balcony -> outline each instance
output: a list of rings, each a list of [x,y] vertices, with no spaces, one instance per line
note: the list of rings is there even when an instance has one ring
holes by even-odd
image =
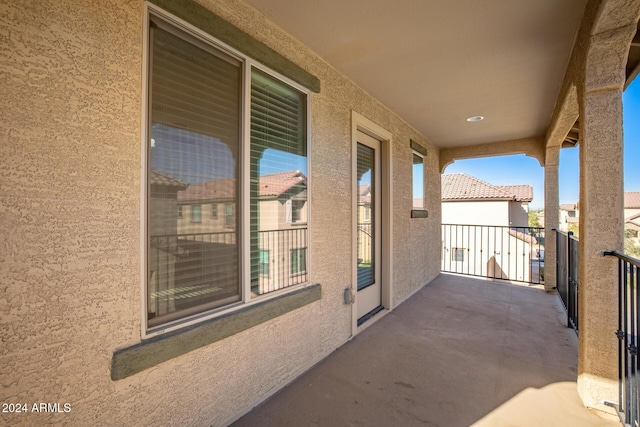
[[[412,297],[260,406],[237,421],[234,426],[277,425],[399,425],[484,426],[514,425],[523,426],[620,426],[619,421],[613,416],[585,409],[576,390],[578,342],[576,334],[566,324],[565,311],[557,295],[545,292],[540,285],[517,285],[449,274],[442,274]]]

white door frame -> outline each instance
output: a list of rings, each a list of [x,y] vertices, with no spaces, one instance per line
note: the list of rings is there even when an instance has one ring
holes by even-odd
[[[391,183],[392,171],[391,152],[392,134],[372,121],[352,110],[352,230],[352,287],[355,301],[352,307],[352,336],[360,332],[392,308],[392,220],[392,187]],[[358,195],[357,174],[357,158],[358,130],[380,141],[380,188],[381,192],[380,205],[381,220],[380,237],[381,246],[379,263],[381,268],[380,274],[381,290],[381,303],[384,309],[370,320],[358,327],[357,322],[357,259],[358,255],[357,236],[357,199]]]

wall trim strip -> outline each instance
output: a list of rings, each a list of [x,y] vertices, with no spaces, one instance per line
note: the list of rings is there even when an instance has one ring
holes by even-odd
[[[315,284],[287,294],[256,304],[242,308],[229,314],[200,323],[187,328],[151,338],[133,346],[117,350],[113,354],[111,369],[111,379],[115,381],[125,378],[164,362],[238,333],[321,299],[321,284]]]

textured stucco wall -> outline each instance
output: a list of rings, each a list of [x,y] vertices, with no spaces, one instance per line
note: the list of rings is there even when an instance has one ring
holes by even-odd
[[[509,216],[510,212],[509,201],[459,201],[455,202],[442,202],[442,224],[479,225],[502,226],[509,226]]]
[[[513,226],[522,227],[528,227],[528,205],[529,204],[515,201],[511,201],[513,202],[509,202],[509,212],[510,210],[509,219],[509,225]]]
[[[109,368],[114,350],[141,342],[141,290],[140,216],[143,1],[119,0],[108,2],[40,1],[0,1],[0,67],[2,71],[0,129],[0,228],[3,238],[0,253],[0,342],[0,402],[70,402],[70,414],[0,414],[0,424],[17,425],[69,424],[74,425],[221,425],[237,417],[344,343],[351,332],[351,307],[342,303],[342,291],[351,281],[351,109],[358,112],[393,133],[393,299],[397,304],[440,273],[440,183],[438,149],[394,114],[248,6],[236,1],[200,1],[205,6],[320,78],[322,91],[311,96],[312,147],[310,165],[311,283],[322,283],[322,299],[266,323],[116,382],[110,380]],[[427,219],[411,219],[411,138],[427,147],[425,180]]]

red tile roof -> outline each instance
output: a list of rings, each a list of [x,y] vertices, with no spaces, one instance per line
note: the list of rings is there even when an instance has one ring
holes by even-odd
[[[288,191],[293,187],[299,184],[301,184],[306,187],[306,177],[302,172],[298,170],[290,171],[266,175],[260,177],[260,196],[262,197],[271,196],[278,197]]]
[[[516,201],[531,201],[533,198],[533,191],[532,186],[525,184],[519,185],[495,186],[509,193],[514,195]]]
[[[442,187],[442,201],[463,200],[504,200],[525,201],[530,202],[533,197],[532,187],[526,184],[522,185],[495,186],[469,175],[461,173],[455,174],[443,174],[441,179]]]
[[[177,189],[186,189],[189,184],[180,180],[161,173],[154,170],[150,170],[149,180],[151,185],[158,185],[170,187],[174,187]]]
[[[232,178],[204,182],[190,185],[186,190],[178,192],[178,201],[182,202],[210,200],[231,199],[236,198],[236,180]],[[306,178],[304,174],[298,170],[290,171],[260,176],[260,197],[279,197],[288,191],[293,187],[299,184],[306,187]]]
[[[625,192],[624,195],[624,208],[640,208],[640,192]]]

